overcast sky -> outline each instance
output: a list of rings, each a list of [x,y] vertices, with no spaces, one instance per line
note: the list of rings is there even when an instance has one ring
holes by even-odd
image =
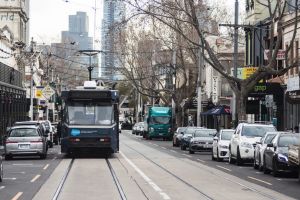
[[[96,39],[100,40],[100,36],[102,5],[103,0],[30,0],[30,37],[34,37],[34,39],[39,43],[44,43],[59,42],[60,40],[61,31],[68,29],[68,15],[74,15],[78,11],[82,11],[87,12],[89,18],[90,36],[94,37],[94,31],[95,1],[96,3]],[[235,0],[225,0],[228,8],[233,9]],[[244,0],[239,0],[241,9],[245,8],[244,7]],[[220,2],[217,0],[208,0],[211,1]]]

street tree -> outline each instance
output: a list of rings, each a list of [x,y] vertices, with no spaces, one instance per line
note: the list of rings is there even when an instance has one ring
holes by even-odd
[[[258,68],[256,72],[246,79],[243,80],[236,77],[227,72],[225,68],[219,60],[211,45],[207,40],[207,35],[215,34],[204,28],[207,16],[203,14],[206,8],[202,0],[124,0],[134,11],[133,16],[142,15],[147,16],[152,19],[158,21],[166,27],[173,30],[187,43],[199,49],[204,49],[205,53],[204,59],[208,63],[226,79],[237,98],[237,107],[238,119],[246,119],[246,103],[249,93],[260,80],[267,79],[272,76],[281,76],[288,72],[291,69],[297,66],[298,60],[289,60],[288,57],[292,50],[298,24],[298,0],[291,1],[273,0],[256,0],[256,2],[266,8],[268,14],[267,19],[260,23],[260,27],[250,26],[247,27],[252,29],[259,28],[264,28],[268,33],[267,41],[261,41],[261,43],[267,42],[269,44],[265,47],[269,49],[267,57],[268,62]],[[285,67],[280,69],[276,68],[277,62],[276,57],[278,52],[282,47],[284,23],[284,18],[286,14],[286,6],[294,6],[294,33],[292,38],[287,46],[285,53],[285,62]],[[197,41],[186,32],[186,28],[193,30],[197,35],[201,42]],[[292,5],[288,2],[293,2],[293,5]],[[245,28],[247,26],[240,26]]]

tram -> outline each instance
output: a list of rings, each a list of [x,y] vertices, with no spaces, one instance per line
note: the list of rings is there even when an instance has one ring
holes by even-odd
[[[117,90],[113,90],[107,89],[102,86],[97,86],[96,82],[92,81],[85,81],[83,86],[67,91],[62,91],[63,109],[62,118],[61,141],[61,152],[63,153],[72,154],[87,150],[91,150],[94,152],[101,152],[111,154],[119,151],[119,111],[118,111],[119,95]]]

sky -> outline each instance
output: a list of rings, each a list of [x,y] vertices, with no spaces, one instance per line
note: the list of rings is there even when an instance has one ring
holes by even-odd
[[[61,31],[68,31],[68,16],[76,14],[77,11],[81,11],[86,12],[89,18],[89,36],[94,37],[94,25],[95,9],[96,11],[96,39],[100,40],[100,32],[102,17],[101,15],[102,11],[102,0],[30,0],[30,15],[29,13],[30,21],[30,26],[29,31],[30,39],[32,36],[37,43],[42,43],[49,44],[53,42],[60,42]],[[96,10],[95,7],[95,1],[96,3]]]
[[[102,4],[103,0],[30,0],[30,39],[32,36],[37,43],[42,43],[49,44],[52,42],[60,42],[61,31],[65,31],[68,30],[68,15],[74,15],[78,11],[82,11],[86,12],[89,17],[89,27],[90,29],[89,34],[92,38],[94,35],[94,25],[95,9],[96,11],[96,30],[95,28],[96,36],[96,40],[100,41],[100,33],[102,17],[101,15],[102,11]],[[237,0],[223,0],[226,4],[226,6],[232,10],[234,10],[234,2]],[[240,0],[240,10],[243,10],[244,6],[244,0]],[[213,2],[219,2],[219,0],[207,0]],[[101,44],[96,44],[96,47],[100,45]],[[96,10],[95,7],[95,1],[96,3]]]

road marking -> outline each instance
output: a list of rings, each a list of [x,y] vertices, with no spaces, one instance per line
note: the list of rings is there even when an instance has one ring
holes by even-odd
[[[196,160],[204,163],[206,162],[206,161],[199,159]]]
[[[163,149],[167,149],[165,147],[161,147]]]
[[[7,172],[10,174],[25,174],[25,172]]]
[[[220,168],[228,171],[233,171],[230,169],[226,168],[219,165],[215,165]]]
[[[248,178],[254,180],[264,183],[268,185],[273,185],[270,183],[259,179],[249,176],[248,177]]]
[[[192,156],[186,154],[182,154],[187,157],[192,158]]]
[[[0,189],[1,190],[5,188],[5,186],[1,186]]]
[[[18,166],[32,166],[34,164],[30,163],[26,163],[28,164],[24,163],[22,164],[13,164],[11,165]]]
[[[254,172],[257,174],[262,174],[262,172]]]
[[[2,178],[5,180],[16,180],[16,178]]]
[[[177,152],[173,150],[169,150],[172,151],[170,152],[177,153]]]
[[[42,169],[45,170],[49,167],[49,164],[45,165],[46,166]]]
[[[158,146],[160,145],[154,144],[152,145]]]
[[[36,181],[41,175],[36,175],[30,182],[32,183]]]
[[[130,160],[123,154],[124,153],[120,151],[120,153],[124,158],[140,175],[149,185],[151,185],[152,188],[161,195],[164,200],[168,200],[171,199],[167,194],[163,192],[161,188],[154,183],[147,175],[143,172]]]
[[[24,192],[19,192],[10,200],[16,200],[20,198],[23,193]]]

